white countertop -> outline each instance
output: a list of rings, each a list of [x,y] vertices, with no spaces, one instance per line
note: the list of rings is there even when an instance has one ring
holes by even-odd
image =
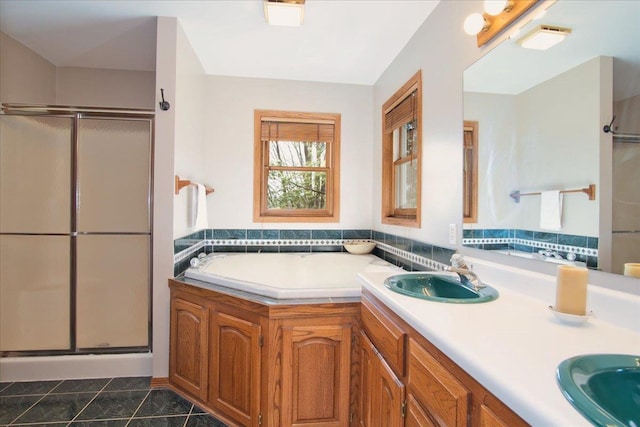
[[[632,314],[625,326],[602,320],[595,309],[587,322],[579,326],[572,326],[560,322],[547,307],[555,302],[548,299],[555,287],[552,278],[529,277],[508,279],[520,281],[515,286],[508,286],[496,274],[494,283],[479,274],[481,278],[500,292],[499,298],[492,302],[476,304],[451,304],[428,301],[402,295],[383,287],[384,279],[398,272],[366,272],[358,274],[365,289],[370,291],[396,313],[532,426],[548,427],[555,426],[587,426],[591,425],[563,396],[556,382],[556,368],[563,359],[582,354],[602,353],[640,354],[640,296],[605,291],[589,288],[589,309],[594,306],[605,311],[604,304],[610,305],[622,302],[622,310]],[[536,288],[530,295],[523,291],[523,280]]]

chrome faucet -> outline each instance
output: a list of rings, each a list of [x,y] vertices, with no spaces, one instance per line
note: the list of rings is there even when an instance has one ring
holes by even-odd
[[[548,257],[550,257],[558,259],[563,259],[561,255],[557,252],[552,250],[541,250],[537,252],[544,257],[550,258]]]
[[[464,260],[462,255],[458,254],[453,254],[450,260],[452,265],[444,269],[447,271],[457,273],[460,278],[461,283],[466,286],[476,291],[485,287],[486,287],[479,278],[466,264]]]

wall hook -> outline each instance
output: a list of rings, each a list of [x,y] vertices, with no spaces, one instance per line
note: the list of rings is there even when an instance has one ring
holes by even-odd
[[[612,126],[616,118],[616,116],[614,115],[611,121],[608,125],[604,125],[603,127],[603,131],[606,133],[613,133],[614,130]]]
[[[164,100],[164,92],[162,87],[161,89],[161,94],[162,100],[159,104],[161,110],[166,111],[170,109],[170,103]]]

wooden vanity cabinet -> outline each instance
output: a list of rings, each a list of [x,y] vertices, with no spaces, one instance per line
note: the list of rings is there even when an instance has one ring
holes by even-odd
[[[439,426],[462,427],[468,425],[471,392],[451,373],[445,368],[423,347],[411,338],[409,344],[409,365],[408,384],[417,405],[425,408],[425,413],[431,416],[433,424]]]
[[[387,425],[414,427],[518,427],[529,425],[392,311],[367,290],[363,290],[362,303],[362,318],[361,361],[360,422],[362,427],[376,426],[373,413],[380,408],[380,395],[384,393],[375,384],[378,366],[388,366],[398,382],[398,389],[404,384],[406,395],[402,401],[393,405],[402,409],[393,421],[387,421]],[[375,356],[379,356],[383,359],[377,366]]]
[[[207,401],[208,391],[208,344],[209,312],[208,307],[201,302],[176,297],[171,300],[170,353],[170,377],[176,385],[203,401]]]
[[[360,303],[292,304],[265,304],[190,285],[170,278],[171,299],[170,362],[169,383],[173,388],[189,397],[230,425],[282,427],[297,426],[320,427],[348,427],[352,416],[356,413],[359,358],[355,337],[360,329]]]
[[[331,322],[332,324],[319,325],[309,321],[301,322],[295,320],[283,321],[280,327],[282,339],[282,371],[281,375],[282,387],[282,403],[281,426],[313,426],[336,427],[346,425],[349,417],[351,362],[351,345],[352,325],[349,319],[342,319],[346,322]]]
[[[361,385],[362,393],[360,425],[364,427],[402,427],[403,423],[402,411],[405,399],[405,387],[367,336],[363,330],[360,335],[361,363]]]
[[[252,425],[252,420],[258,420],[260,416],[260,404],[261,346],[261,325],[223,312],[218,311],[211,317],[210,374],[210,401],[213,406],[224,413],[231,415],[233,419],[240,420],[243,425]]]
[[[217,414],[226,421],[245,426],[258,426],[261,416],[260,388],[262,355],[261,340],[263,319],[259,311],[243,308],[248,302],[240,302],[237,306],[229,296],[220,295],[217,299],[205,290],[174,282],[171,288],[170,348],[169,382],[172,386],[197,400],[199,404]]]

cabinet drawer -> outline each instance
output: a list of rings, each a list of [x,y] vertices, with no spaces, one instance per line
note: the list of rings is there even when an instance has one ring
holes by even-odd
[[[416,341],[409,339],[408,383],[410,390],[422,406],[427,409],[434,420],[441,426],[467,426],[470,406],[470,391]]]
[[[508,424],[498,417],[490,408],[483,404],[480,408],[480,427],[508,427]]]
[[[361,312],[361,320],[362,326],[378,351],[384,358],[393,370],[402,378],[405,374],[405,350],[407,333],[396,323],[369,300],[366,297],[362,299]]]

